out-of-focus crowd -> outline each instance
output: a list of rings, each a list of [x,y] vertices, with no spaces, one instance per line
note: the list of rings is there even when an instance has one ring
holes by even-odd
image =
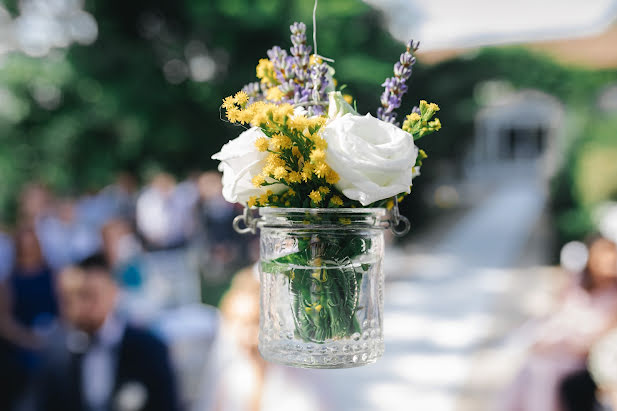
[[[617,410],[617,245],[607,238],[596,236],[589,240],[586,247],[581,243],[574,244],[574,259],[584,264],[569,273],[569,281],[560,293],[552,310],[543,317],[532,320],[517,332],[516,339],[518,344],[528,349],[527,359],[516,377],[506,391],[499,396],[497,409],[508,411],[586,411]]]
[[[284,409],[276,394],[266,388],[274,383],[278,390],[283,385],[291,395],[300,386],[288,372],[267,367],[256,350],[259,315],[258,279],[250,268],[231,278],[232,273],[258,259],[258,244],[249,236],[240,236],[233,231],[232,222],[239,209],[223,200],[220,174],[208,171],[178,182],[169,174],[159,173],[140,189],[130,175],[119,175],[116,182],[96,192],[74,197],[57,196],[43,185],[34,182],[24,187],[20,196],[15,228],[0,230],[0,409],[9,411],[148,410],[172,411],[179,409],[212,410],[258,410],[269,401],[276,404],[273,409]],[[204,304],[202,292],[211,285],[223,288],[231,281],[231,287],[223,297],[220,310]],[[301,404],[307,390],[303,388],[288,397]],[[307,406],[317,406],[310,401],[304,401]]]

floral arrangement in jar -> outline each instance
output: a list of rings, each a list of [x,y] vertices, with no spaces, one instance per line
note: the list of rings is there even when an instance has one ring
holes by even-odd
[[[233,96],[224,99],[222,107],[229,121],[248,128],[212,157],[221,162],[219,168],[223,173],[223,195],[227,201],[244,203],[247,208],[237,221],[247,225],[246,231],[261,228],[261,296],[260,351],[266,359],[290,365],[319,368],[335,368],[361,365],[375,361],[383,352],[383,228],[404,224],[402,232],[408,231],[408,221],[398,214],[398,203],[410,192],[413,178],[419,175],[425,152],[417,148],[415,141],[442,128],[439,119],[434,117],[440,107],[423,100],[406,115],[401,126],[396,119],[414,64],[418,43],[410,42],[394,66],[394,75],[386,80],[376,116],[359,114],[352,106],[353,99],[335,88],[334,69],[307,44],[305,23],[294,23],[291,27],[291,47],[289,52],[276,46],[267,51],[268,58],[260,60],[256,70],[258,81],[247,85]],[[253,209],[258,209],[260,218],[252,218]]]

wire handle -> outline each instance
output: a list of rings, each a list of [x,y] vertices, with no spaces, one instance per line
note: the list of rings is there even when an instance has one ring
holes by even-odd
[[[389,227],[393,234],[398,237],[401,237],[407,234],[410,230],[411,224],[408,218],[400,214],[398,198],[397,196],[394,196],[394,205],[391,211],[389,223]]]
[[[242,234],[256,234],[257,226],[260,219],[254,217],[250,209],[245,206],[242,214],[235,217],[232,224],[233,228],[237,233]],[[243,225],[244,227],[240,226]]]

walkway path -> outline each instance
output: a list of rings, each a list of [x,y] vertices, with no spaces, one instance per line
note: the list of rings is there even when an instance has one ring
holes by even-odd
[[[459,395],[470,375],[473,355],[495,319],[493,309],[507,291],[512,278],[512,268],[518,265],[523,248],[542,212],[545,196],[540,188],[524,183],[511,182],[497,190],[482,203],[473,209],[448,231],[429,253],[406,255],[402,252],[387,254],[386,275],[394,280],[386,280],[385,328],[386,354],[376,364],[355,369],[307,371],[328,388],[333,410],[377,410],[452,411],[456,409]]]

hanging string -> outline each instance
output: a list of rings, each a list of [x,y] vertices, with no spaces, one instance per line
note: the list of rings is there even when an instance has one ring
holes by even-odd
[[[315,0],[313,11],[313,44],[314,54],[315,56],[320,58],[323,60],[330,62],[334,62],[336,60],[329,58],[325,57],[318,54],[317,45],[317,32],[316,15],[318,3],[318,0]]]

